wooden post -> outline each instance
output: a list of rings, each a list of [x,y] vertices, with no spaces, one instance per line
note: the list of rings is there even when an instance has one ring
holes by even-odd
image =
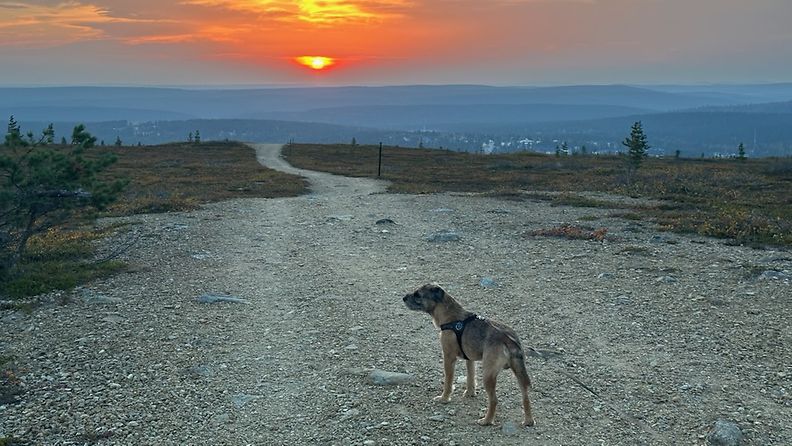
[[[379,177],[381,176],[382,156],[382,142],[380,142],[379,145],[379,149],[378,168],[378,172],[377,177]]]

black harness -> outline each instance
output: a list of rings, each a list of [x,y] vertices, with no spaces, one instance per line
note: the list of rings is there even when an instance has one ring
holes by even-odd
[[[456,335],[460,351],[462,353],[462,357],[466,360],[469,360],[462,347],[462,335],[468,323],[476,319],[484,319],[474,314],[461,321],[456,321],[448,323],[441,325],[441,330],[453,330]]]

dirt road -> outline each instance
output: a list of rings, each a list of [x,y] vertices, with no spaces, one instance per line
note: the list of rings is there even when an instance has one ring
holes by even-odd
[[[308,178],[313,193],[298,198],[237,200],[210,205],[196,212],[128,217],[119,235],[141,237],[127,259],[133,270],[73,292],[70,304],[47,306],[31,314],[2,312],[2,355],[16,357],[22,368],[23,401],[0,404],[0,436],[14,436],[31,444],[424,445],[592,445],[704,444],[709,429],[718,418],[737,422],[749,445],[792,445],[792,332],[790,326],[792,254],[726,246],[720,241],[655,232],[651,225],[608,217],[612,210],[554,207],[539,201],[505,201],[467,194],[395,195],[382,193],[386,184],[294,169],[280,158],[278,145],[256,145],[260,163]],[[436,332],[428,317],[405,309],[400,296],[428,281],[437,281],[471,310],[513,326],[525,343],[543,354],[527,358],[537,427],[519,429],[521,409],[514,378],[506,370],[497,385],[500,402],[496,427],[476,426],[487,397],[462,400],[464,365],[458,364],[459,385],[450,405],[432,402],[441,385],[441,361]],[[525,236],[530,231],[566,223],[608,228],[611,239],[600,242]],[[412,384],[376,386],[368,382],[367,373],[373,368],[414,375]],[[247,302],[201,303],[195,299],[205,294],[231,296]],[[457,234],[459,241],[431,242],[431,236],[444,230]],[[488,289],[480,284],[483,277],[496,283]],[[376,224],[388,218],[396,224]]]

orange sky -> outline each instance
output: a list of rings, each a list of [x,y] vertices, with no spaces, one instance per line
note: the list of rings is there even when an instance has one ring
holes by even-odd
[[[483,83],[496,84],[713,81],[734,80],[791,80],[792,36],[787,23],[792,14],[792,2],[785,0],[425,0],[55,0],[0,1],[0,58],[5,66],[0,73],[0,84],[48,83],[193,84],[258,83]],[[293,58],[306,55],[334,57],[337,64],[323,73],[296,65]]]

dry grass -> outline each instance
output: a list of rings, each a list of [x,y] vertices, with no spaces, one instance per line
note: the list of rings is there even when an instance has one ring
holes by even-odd
[[[447,191],[484,192],[507,199],[525,199],[524,190],[535,190],[568,192],[554,198],[540,195],[527,197],[552,200],[561,205],[608,207],[608,203],[581,197],[573,192],[595,191],[662,200],[667,204],[655,206],[635,206],[630,216],[654,220],[664,229],[732,239],[739,243],[758,245],[792,246],[792,159],[725,160],[669,159],[649,159],[633,177],[628,177],[624,158],[616,156],[576,156],[558,157],[532,153],[522,153],[502,155],[481,155],[435,150],[425,150],[384,147],[382,178],[393,182],[390,191],[396,193],[427,193]],[[299,167],[353,176],[376,176],[378,149],[373,146],[325,145],[297,144],[284,149],[289,162]]]
[[[236,198],[264,197],[269,198],[301,195],[307,191],[305,181],[299,177],[265,168],[257,163],[254,149],[240,143],[211,143],[196,144],[170,144],[154,146],[109,148],[119,159],[106,173],[108,178],[127,178],[129,183],[120,200],[110,208],[111,215],[128,215],[138,213],[177,211],[194,209],[202,204]]]

